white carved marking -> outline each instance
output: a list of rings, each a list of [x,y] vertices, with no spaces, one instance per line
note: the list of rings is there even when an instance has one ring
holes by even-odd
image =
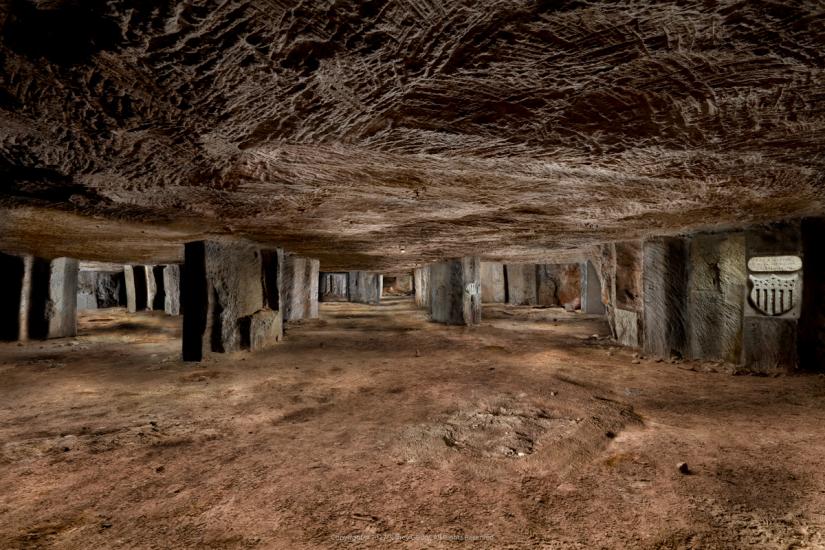
[[[751,300],[755,308],[769,316],[781,315],[795,308],[795,296],[799,278],[797,274],[765,274],[753,275],[748,276],[752,282]]]
[[[796,256],[763,256],[750,258],[748,262],[748,270],[755,272],[788,272],[799,271],[802,267],[802,261],[800,257]]]

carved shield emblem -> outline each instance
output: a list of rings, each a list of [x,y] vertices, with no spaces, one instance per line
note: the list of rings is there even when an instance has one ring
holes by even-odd
[[[791,311],[799,298],[799,277],[797,273],[778,274],[773,272],[764,274],[750,274],[749,277],[752,284],[750,299],[753,306],[762,313],[769,316],[777,316]]]

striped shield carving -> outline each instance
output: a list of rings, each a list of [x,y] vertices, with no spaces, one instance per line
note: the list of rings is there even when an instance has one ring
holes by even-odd
[[[751,284],[750,300],[753,307],[765,315],[774,316],[785,314],[793,309],[798,299],[799,277],[798,273],[781,274],[772,273],[768,274],[749,274]]]

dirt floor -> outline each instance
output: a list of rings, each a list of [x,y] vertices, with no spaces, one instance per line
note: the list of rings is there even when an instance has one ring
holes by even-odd
[[[291,325],[283,345],[266,353],[217,356],[199,365],[179,361],[180,320],[157,313],[129,314],[120,309],[82,312],[78,338],[0,347],[0,548],[384,548],[391,546],[418,548],[825,548],[825,377],[813,375],[770,378],[732,375],[708,364],[653,362],[610,344],[603,320],[561,310],[486,306],[481,327],[448,327],[429,323],[408,299],[391,299],[380,306],[322,304],[320,320]],[[689,475],[677,471],[680,461],[689,464]]]

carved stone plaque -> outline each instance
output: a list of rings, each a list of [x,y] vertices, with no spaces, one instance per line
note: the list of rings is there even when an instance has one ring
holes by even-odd
[[[802,261],[800,257],[796,256],[760,256],[751,258],[748,262],[748,270],[755,272],[794,272],[802,269]]]
[[[802,268],[802,261],[800,257],[788,255],[789,256],[763,256],[753,257],[748,261],[749,277],[751,282],[750,301],[753,307],[761,313],[770,316],[779,316],[793,310],[799,298],[799,272]]]
[[[769,274],[753,274],[749,275],[752,285],[750,299],[753,306],[762,313],[769,316],[776,316],[784,314],[792,310],[799,298],[799,277],[797,273],[781,274],[771,273]]]

